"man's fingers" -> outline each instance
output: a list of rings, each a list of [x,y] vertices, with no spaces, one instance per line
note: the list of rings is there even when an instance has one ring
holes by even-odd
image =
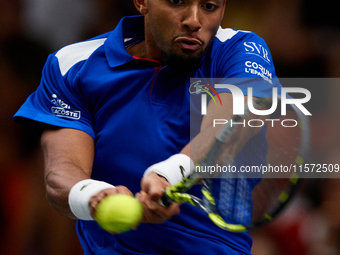
[[[170,185],[165,178],[160,176],[155,173],[150,173],[147,177],[143,178],[141,185],[143,191],[145,191],[149,196],[151,200],[158,203],[159,199],[163,196],[163,192],[166,187],[170,186]]]
[[[91,215],[92,218],[95,219],[95,215],[98,205],[105,197],[118,194],[123,194],[131,196],[133,196],[132,192],[126,187],[124,186],[116,186],[115,188],[107,189],[103,190],[92,196],[89,202],[90,211]]]
[[[142,222],[147,223],[162,223],[176,215],[180,212],[179,205],[174,203],[170,206],[165,208],[165,207],[159,205],[157,206],[159,207],[154,210],[150,210],[148,207],[144,208],[144,212],[142,220]]]
[[[136,198],[142,203],[144,211],[143,216],[142,222],[147,223],[162,223],[169,219],[180,212],[179,204],[178,203],[174,203],[167,207],[165,207],[159,204],[159,200],[155,201],[151,200],[148,196],[144,191],[140,191],[142,192],[136,194]]]
[[[156,203],[158,203],[158,202],[163,195],[163,191],[164,189],[160,186],[157,185],[157,187],[152,186],[149,191],[150,200]]]
[[[116,186],[116,189],[117,193],[115,194],[123,194],[131,196],[133,196],[132,192],[126,187],[124,186]]]
[[[171,185],[164,177],[160,176],[155,173],[150,173],[142,179],[141,184],[141,192],[136,194],[136,198],[142,203],[144,212],[142,222],[147,223],[162,223],[169,219],[180,212],[179,203],[174,203],[167,207],[162,206],[159,202],[163,195],[164,189]]]

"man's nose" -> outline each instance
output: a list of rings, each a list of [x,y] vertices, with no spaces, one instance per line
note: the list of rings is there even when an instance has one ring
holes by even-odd
[[[182,24],[183,26],[191,31],[197,31],[202,27],[200,19],[199,6],[194,5],[192,6],[187,6],[189,7],[185,10]]]

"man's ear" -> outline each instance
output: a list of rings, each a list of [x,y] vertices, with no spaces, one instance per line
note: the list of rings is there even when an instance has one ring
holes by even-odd
[[[140,13],[144,15],[148,13],[147,5],[147,1],[149,0],[133,0],[134,2],[134,4],[136,8]]]

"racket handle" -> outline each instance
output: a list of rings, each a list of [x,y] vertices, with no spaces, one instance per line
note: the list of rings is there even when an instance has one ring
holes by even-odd
[[[164,190],[163,195],[160,200],[159,203],[160,204],[165,207],[167,207],[171,205],[173,201],[166,193]]]

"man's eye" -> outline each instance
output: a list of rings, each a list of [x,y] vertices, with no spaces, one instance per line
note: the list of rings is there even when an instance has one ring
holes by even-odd
[[[204,8],[208,10],[214,10],[216,7],[217,6],[211,3],[206,3],[205,5],[204,3]]]
[[[171,3],[175,5],[180,4],[184,1],[182,0],[170,0]]]

